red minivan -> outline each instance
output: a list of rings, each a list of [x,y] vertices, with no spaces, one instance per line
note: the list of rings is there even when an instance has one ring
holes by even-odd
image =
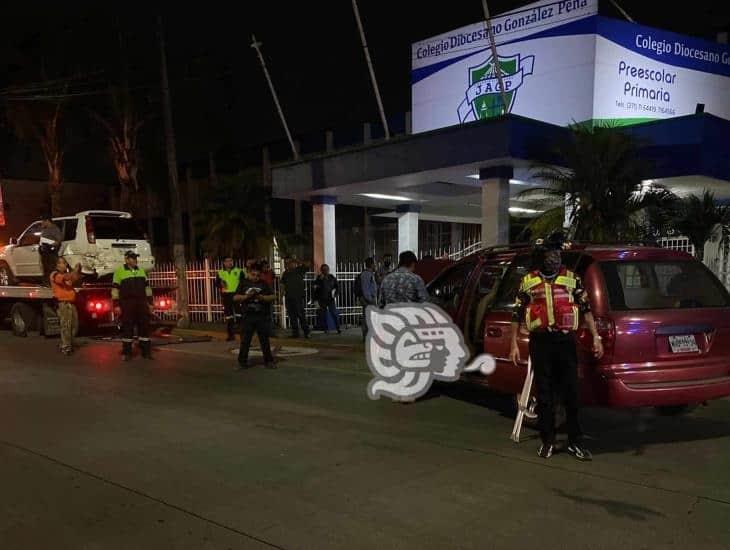
[[[588,292],[598,329],[603,338],[605,355],[597,361],[589,350],[592,340],[585,326],[578,330],[579,374],[583,404],[612,407],[657,406],[669,412],[677,412],[707,400],[730,396],[730,295],[710,270],[688,254],[656,247],[577,244],[563,254],[565,264],[580,275]],[[468,380],[486,385],[500,392],[519,394],[526,374],[525,364],[516,366],[509,361],[511,318],[518,286],[523,276],[531,267],[531,247],[523,245],[489,248],[447,267],[427,285],[432,301],[447,311],[461,328],[473,353],[485,351],[497,359],[497,370],[490,376],[468,375]],[[523,332],[519,339],[521,355],[526,362],[528,334]]]

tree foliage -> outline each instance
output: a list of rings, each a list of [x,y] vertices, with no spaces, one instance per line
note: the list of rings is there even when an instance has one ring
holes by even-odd
[[[63,123],[64,104],[60,99],[50,101],[15,101],[9,102],[6,112],[6,117],[13,132],[21,141],[37,143],[41,150],[46,164],[52,216],[62,216],[61,194],[63,185],[63,164],[65,152],[64,148]]]
[[[539,166],[534,175],[549,184],[546,189],[524,191],[520,196],[527,199],[532,194],[547,194],[545,220],[535,220],[534,225],[554,225],[559,216],[555,208],[557,202],[564,203],[570,212],[571,237],[580,240],[596,242],[607,242],[643,238],[654,229],[648,226],[651,219],[647,217],[649,211],[670,208],[675,199],[673,194],[661,186],[649,186],[645,184],[651,166],[637,154],[639,144],[633,136],[616,128],[580,124],[572,126],[570,137],[555,149],[561,167],[550,165]]]
[[[695,256],[702,261],[705,243],[710,240],[719,224],[721,231],[722,244],[726,244],[730,233],[730,207],[717,204],[713,193],[706,188],[701,195],[689,195],[679,200],[677,205],[673,222],[674,229],[680,234],[688,238],[695,248]]]
[[[132,210],[133,199],[140,190],[138,176],[140,165],[138,145],[139,132],[146,121],[139,113],[128,89],[117,87],[110,87],[109,94],[109,109],[104,113],[97,111],[91,111],[91,115],[101,126],[105,131],[108,140],[110,156],[120,187],[120,205],[123,210]]]
[[[196,226],[203,238],[201,244],[205,253],[211,256],[221,256],[230,255],[247,258],[266,255],[271,242],[272,230],[264,221],[264,206],[269,197],[263,185],[260,170],[249,170],[234,176],[220,176],[217,183],[211,185],[196,218]]]

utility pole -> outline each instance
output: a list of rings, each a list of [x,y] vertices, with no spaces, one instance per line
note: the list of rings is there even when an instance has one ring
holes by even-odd
[[[494,36],[491,22],[491,18],[487,2],[487,0],[482,0],[482,3],[488,36],[492,53],[493,64],[500,89],[500,93],[503,106],[503,114],[507,114],[509,106],[506,92],[504,87],[504,83]]]
[[[158,33],[160,52],[161,74],[161,86],[165,135],[169,181],[171,220],[173,243],[173,257],[178,287],[177,292],[177,305],[179,317],[178,324],[179,328],[187,328],[190,324],[188,288],[187,284],[186,263],[180,191],[176,155],[176,151],[167,66],[162,16],[158,16]]]
[[[380,115],[384,130],[386,140],[390,139],[390,131],[385,114],[381,96],[375,74],[374,69],[360,16],[357,0],[352,0],[352,4],[366,60]]]
[[[632,23],[635,23],[635,20],[614,0],[609,0],[612,5],[617,9],[626,20]]]
[[[256,50],[260,62],[277,110],[291,148],[295,160],[299,160],[299,153],[296,147],[287,123],[274,86],[261,51],[262,42],[257,41],[254,34],[252,37],[251,47]]]

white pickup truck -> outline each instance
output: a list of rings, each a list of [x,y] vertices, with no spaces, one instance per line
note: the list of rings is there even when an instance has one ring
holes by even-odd
[[[139,256],[138,265],[147,271],[154,269],[154,260],[149,242],[130,214],[124,211],[83,211],[68,217],[53,218],[53,223],[59,227],[63,238],[59,253],[72,266],[81,263],[83,274],[100,278],[110,276],[124,261],[124,252],[133,249]],[[0,249],[0,286],[11,286],[20,281],[37,281],[43,278],[43,269],[39,251],[39,245],[41,230],[41,221],[35,221],[16,239],[11,239],[9,244]]]

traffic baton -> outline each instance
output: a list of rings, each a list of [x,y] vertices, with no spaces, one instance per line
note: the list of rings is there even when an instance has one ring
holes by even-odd
[[[521,430],[524,418],[529,406],[534,374],[531,363],[531,360],[528,356],[527,372],[521,394],[518,400],[518,410],[511,436],[511,440],[519,444]]]

